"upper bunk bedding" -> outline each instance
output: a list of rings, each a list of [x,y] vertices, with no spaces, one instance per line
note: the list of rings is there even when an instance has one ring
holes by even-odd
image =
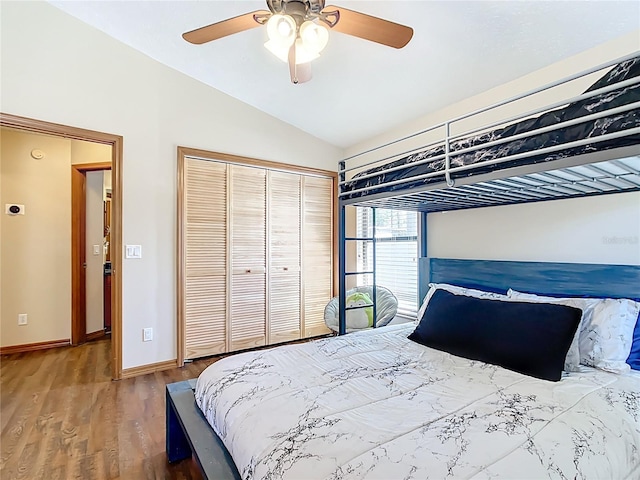
[[[615,148],[640,144],[640,134],[635,133],[611,139],[564,148],[560,145],[580,140],[595,139],[601,136],[640,127],[640,107],[634,104],[640,101],[640,83],[635,83],[571,103],[562,108],[546,112],[536,117],[523,120],[510,125],[477,135],[451,141],[449,155],[451,168],[474,165],[474,168],[450,172],[451,179],[462,178],[517,166],[535,164]],[[379,166],[361,171],[341,185],[341,198],[347,200],[385,192],[404,190],[445,180],[446,149],[444,143]],[[640,73],[640,56],[619,63],[584,92],[590,92],[638,77]],[[492,146],[481,147],[489,142],[503,140],[568,121],[577,121],[571,125],[536,133]],[[550,148],[555,151],[492,163],[485,163],[498,159],[540,150]],[[579,118],[612,110],[604,116],[580,122]],[[410,181],[412,177],[420,176],[434,172],[442,174]],[[461,150],[478,147],[470,152]]]
[[[371,478],[390,479],[499,478],[638,478],[640,470],[640,374],[633,372],[620,375],[585,367],[555,383],[533,378],[493,365],[458,357],[407,340],[416,324],[410,323],[306,343],[240,354],[220,360],[206,369],[199,377],[195,393],[196,402],[229,451],[243,479],[348,479]]]

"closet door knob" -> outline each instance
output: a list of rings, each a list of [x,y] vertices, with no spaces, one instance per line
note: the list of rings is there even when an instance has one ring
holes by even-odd
[[[284,271],[288,271],[288,267],[284,267],[283,269]]]
[[[251,270],[249,269],[247,269],[245,273],[251,273]]]

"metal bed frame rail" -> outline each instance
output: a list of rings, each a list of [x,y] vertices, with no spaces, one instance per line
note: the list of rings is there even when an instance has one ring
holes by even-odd
[[[459,155],[525,138],[639,108],[640,102],[636,102],[547,126],[500,139],[453,151],[451,149],[451,142],[475,133],[489,130],[495,127],[543,113],[555,108],[640,83],[640,77],[636,77],[569,98],[532,110],[451,136],[451,127],[456,123],[518,101],[585,76],[616,65],[640,55],[640,51],[634,53],[597,66],[491,105],[437,124],[412,134],[348,157],[339,162],[338,168],[340,192],[339,196],[342,201],[350,201],[343,197],[353,194],[411,182],[416,180],[430,178],[444,174],[447,186],[454,186],[455,182],[451,177],[451,173],[476,169],[482,167],[530,157],[536,155],[548,153],[633,135],[640,133],[640,127],[632,128],[591,138],[569,142],[523,153],[505,156],[495,159],[462,166],[451,167],[451,155]],[[405,179],[381,183],[376,185],[343,192],[346,183],[352,179],[346,179],[346,174],[422,151],[437,146],[444,146],[445,150],[444,154],[413,162],[413,166],[444,159],[445,163],[443,170]],[[347,163],[364,156],[407,141],[439,129],[444,129],[444,137],[436,141],[425,144],[382,158],[348,167]],[[379,175],[380,171],[372,173],[358,175],[359,180]],[[381,170],[385,173],[405,168],[406,164]],[[353,199],[352,203],[357,203],[359,199]]]
[[[531,164],[485,173],[473,172],[483,167],[573,148],[640,134],[640,126],[592,137],[460,166],[451,166],[451,157],[502,144],[640,108],[639,101],[507,137],[452,151],[451,142],[481,132],[547,112],[556,108],[640,83],[639,76],[568,98],[513,116],[452,135],[452,125],[611,67],[640,55],[640,50],[623,57],[604,63],[472,112],[454,118],[343,159],[338,166],[339,195],[338,218],[339,250],[339,335],[346,333],[346,275],[373,273],[374,298],[373,303],[375,320],[375,232],[372,239],[346,238],[345,207],[349,205],[376,208],[387,208],[418,211],[423,213],[512,204],[640,190],[640,145],[634,145],[558,159],[537,164]],[[444,159],[444,166],[441,170],[346,191],[345,186],[357,173],[359,180],[406,168],[406,164],[383,168],[386,163],[435,147],[444,147],[443,154],[412,162],[411,167]],[[374,272],[346,272],[346,241],[367,240],[373,242]],[[416,147],[402,147],[410,140],[416,140],[424,135],[436,133],[440,129],[445,131],[443,137]],[[365,156],[380,153],[393,145],[403,151],[370,161],[362,161]],[[444,181],[437,181],[417,186],[410,186],[414,182],[444,175]],[[454,179],[452,173],[467,171],[471,175]],[[363,170],[380,166],[376,172],[368,173]],[[386,187],[397,187],[391,191],[380,191]]]

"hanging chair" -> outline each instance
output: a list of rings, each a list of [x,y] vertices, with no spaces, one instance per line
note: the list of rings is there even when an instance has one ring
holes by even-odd
[[[396,315],[398,303],[396,296],[387,288],[380,286],[376,286],[376,294],[377,300],[376,304],[377,316],[376,327],[386,326]],[[371,322],[362,322],[360,318],[356,321],[356,315],[361,316],[365,315],[367,310],[372,311],[372,306],[367,309],[349,310],[346,313],[346,329],[347,333],[372,328]],[[339,302],[338,297],[333,297],[326,306],[324,312],[324,318],[326,326],[337,333],[339,329],[338,323],[339,307]],[[365,294],[370,301],[373,297],[373,286],[363,286],[351,289],[346,292],[347,304],[350,298],[358,293]],[[360,296],[354,296],[360,298]]]

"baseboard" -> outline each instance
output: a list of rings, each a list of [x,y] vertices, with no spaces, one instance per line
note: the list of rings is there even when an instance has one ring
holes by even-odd
[[[57,340],[42,342],[10,346],[0,347],[0,355],[5,355],[17,353],[21,353],[54,348],[66,346],[70,346],[70,339],[60,339],[62,340]]]
[[[178,366],[177,359],[166,361],[156,363],[129,368],[122,370],[121,378],[124,379],[147,374],[179,367]]]
[[[106,336],[106,334],[104,330],[101,330],[87,334],[86,335],[85,339],[87,342],[97,340],[102,338]]]

